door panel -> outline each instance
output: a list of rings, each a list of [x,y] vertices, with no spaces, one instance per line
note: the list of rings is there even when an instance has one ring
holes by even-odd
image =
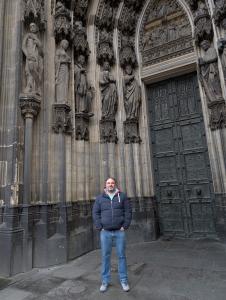
[[[213,235],[215,232],[213,193],[209,160],[202,114],[196,74],[190,74],[182,77],[167,80],[149,87],[149,96],[150,128],[151,134],[155,184],[156,195],[158,204],[161,232],[165,235],[188,236],[200,236]]]

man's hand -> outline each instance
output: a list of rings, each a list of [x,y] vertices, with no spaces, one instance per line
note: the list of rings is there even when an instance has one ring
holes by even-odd
[[[120,231],[124,231],[124,228],[122,227],[121,226]]]

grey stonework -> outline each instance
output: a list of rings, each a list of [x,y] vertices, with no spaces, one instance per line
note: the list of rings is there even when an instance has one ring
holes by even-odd
[[[174,141],[176,155],[183,153],[184,161],[178,162],[185,179],[187,172],[193,181],[190,169],[200,140],[206,140],[205,154],[209,161],[212,202],[214,206],[214,219],[208,215],[208,200],[205,196],[207,189],[202,192],[196,182],[187,194],[191,203],[194,195],[198,199],[196,205],[191,206],[192,212],[198,221],[200,211],[205,211],[216,228],[216,234],[222,238],[226,233],[225,203],[226,185],[226,156],[225,101],[226,97],[225,76],[225,45],[224,12],[218,9],[225,3],[219,0],[211,1],[160,0],[140,1],[131,0],[119,1],[101,0],[89,1],[71,0],[51,1],[0,0],[0,208],[0,273],[7,276],[28,270],[36,266],[54,265],[71,259],[97,247],[96,234],[93,230],[91,216],[91,206],[95,196],[102,191],[105,178],[110,175],[117,178],[121,189],[126,192],[133,202],[134,218],[131,229],[131,240],[147,241],[155,239],[167,231],[159,225],[165,224],[175,216],[172,206],[176,207],[178,215],[185,210],[189,218],[190,207],[183,206],[183,210],[177,203],[187,203],[183,195],[169,188],[164,176],[177,167],[172,161],[170,140]],[[182,79],[182,75],[198,71],[198,61],[203,76],[206,68],[212,69],[204,85],[200,77],[193,88]],[[151,100],[148,86],[154,84],[158,86],[155,99],[156,109],[159,118],[153,126],[152,113],[148,105]],[[202,115],[197,116],[192,103],[186,100],[190,94],[196,94]],[[215,56],[211,59],[201,48],[203,40],[208,40]],[[33,38],[26,40],[30,23],[34,23],[41,29],[33,34]],[[41,65],[23,51],[23,42],[36,54]],[[193,142],[193,149],[187,148],[185,152],[180,152],[186,143],[199,134],[200,139]],[[220,100],[210,105],[208,87],[213,93],[213,98],[220,94]],[[103,89],[103,65],[109,65],[106,71],[107,91]],[[202,133],[197,130],[196,116],[203,125]],[[59,52],[62,40],[68,40],[68,46]],[[168,80],[167,88],[170,92],[166,96],[162,81]],[[177,89],[178,85],[169,79],[178,77],[181,89]],[[202,174],[200,159],[195,174]],[[219,80],[213,84],[211,76],[214,72]],[[162,194],[156,192],[156,181]],[[171,234],[177,236],[175,232],[171,223]],[[78,90],[81,85],[84,89],[83,94]],[[209,231],[202,235],[211,236]],[[128,65],[132,69],[126,73]],[[187,120],[188,111],[192,114]],[[132,104],[125,107],[125,102]],[[157,158],[154,152],[157,148]],[[56,74],[58,80],[56,88]]]

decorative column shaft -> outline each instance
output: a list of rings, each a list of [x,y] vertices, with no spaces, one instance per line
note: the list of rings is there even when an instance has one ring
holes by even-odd
[[[31,95],[23,95],[23,93],[20,97],[20,102],[21,112],[25,120],[25,129],[24,136],[25,134],[24,143],[24,168],[23,181],[24,185],[23,192],[23,204],[27,204],[30,202],[31,196],[31,173],[32,151],[32,142],[33,124],[33,120],[35,116],[39,113],[41,101],[40,100],[37,96]]]

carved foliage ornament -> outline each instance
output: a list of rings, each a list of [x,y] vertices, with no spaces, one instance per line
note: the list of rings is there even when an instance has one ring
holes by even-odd
[[[23,0],[23,17],[22,19],[27,25],[33,22],[37,24],[39,26],[40,30],[43,30],[45,27],[45,17],[44,4],[44,0]]]

